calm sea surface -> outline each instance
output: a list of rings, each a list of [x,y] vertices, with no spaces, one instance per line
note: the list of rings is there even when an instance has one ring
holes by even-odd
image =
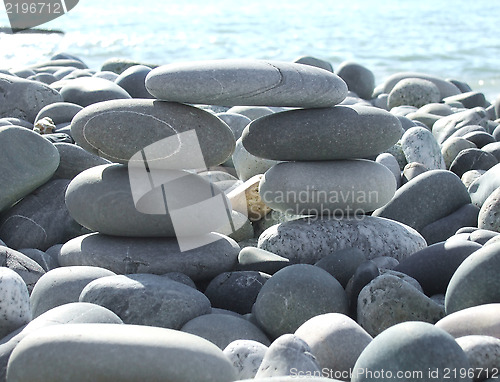
[[[500,35],[497,23],[500,12],[500,0],[455,0],[451,1],[427,0],[381,0],[375,1],[363,0],[337,1],[319,0],[297,1],[248,0],[242,2],[218,0],[212,1],[188,0],[182,1],[162,0],[80,0],[79,4],[67,14],[40,27],[64,30],[64,35],[0,34],[0,68],[21,66],[48,59],[51,55],[63,51],[80,56],[92,69],[98,69],[105,60],[112,57],[124,57],[149,63],[162,64],[178,61],[231,58],[255,58],[285,60],[290,61],[302,55],[310,55],[330,61],[335,66],[345,60],[353,60],[372,69],[379,84],[389,75],[401,71],[419,71],[468,82],[474,90],[483,91],[491,102],[500,94]],[[0,26],[9,26],[3,2],[0,6]]]

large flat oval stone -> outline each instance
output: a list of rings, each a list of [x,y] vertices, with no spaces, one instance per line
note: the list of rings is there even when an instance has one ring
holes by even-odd
[[[399,261],[426,247],[425,241],[420,234],[410,227],[392,220],[368,216],[352,218],[303,218],[274,225],[263,232],[259,238],[258,247],[289,259],[296,263],[307,263],[312,264],[338,250],[350,247],[360,249],[368,260],[381,256],[387,256],[394,257]]]
[[[328,107],[339,103],[347,96],[347,86],[341,78],[330,72],[310,66],[293,63],[274,61],[248,60],[214,60],[182,63],[178,63],[162,66],[151,71],[146,78],[146,88],[154,97],[165,100],[197,104],[209,104],[227,106],[282,106],[311,108],[312,107]]]
[[[470,203],[470,197],[465,187],[461,181],[454,173],[444,170],[432,170],[424,173],[413,179],[397,190],[392,200],[384,206],[374,211],[373,216],[383,217],[395,220],[410,226],[419,231],[427,225],[452,213],[464,205]]]
[[[205,209],[200,202],[213,200],[218,196],[222,202],[227,199],[223,192],[198,175],[174,170],[165,170],[170,180],[164,187],[149,184],[147,172],[143,183],[138,179],[130,187],[135,175],[131,175],[127,166],[119,164],[110,164],[93,167],[81,173],[72,180],[67,189],[65,199],[70,214],[77,222],[91,230],[110,235],[142,237],[172,237],[183,232],[192,235],[198,235],[210,232],[220,227],[213,208],[209,204]]]
[[[43,328],[25,337],[14,350],[9,361],[7,372],[7,380],[25,381],[34,380],[42,382],[61,380],[61,374],[67,380],[78,382],[87,381],[138,381],[207,382],[211,381],[228,382],[235,381],[236,371],[220,349],[215,345],[197,336],[170,329],[133,325],[91,323],[93,324],[77,324],[55,325]]]
[[[58,167],[60,159],[58,152],[54,145],[39,135],[25,128],[12,126],[2,126],[0,130],[0,211],[7,209],[19,200],[49,180]]]
[[[356,160],[304,162],[285,162],[277,164],[266,172],[260,183],[259,192],[264,203],[273,209],[297,215],[304,215],[311,214],[318,215],[349,214],[370,212],[384,205],[391,200],[396,190],[396,182],[392,173],[385,166],[372,161],[360,159]]]
[[[195,107],[174,103],[143,99],[132,99],[130,100],[114,100],[100,103],[87,107],[76,115],[71,124],[71,134],[76,143],[88,151],[103,157],[113,162],[124,163],[137,162],[141,164],[146,160],[150,166],[156,162],[160,162],[161,168],[199,168],[214,166],[224,162],[233,152],[235,145],[234,135],[228,126],[218,118],[207,112]],[[197,154],[201,148],[202,163],[196,163],[191,167],[189,162],[178,157],[189,157]],[[133,156],[145,149],[144,155]],[[182,134],[192,130],[193,134]]]
[[[181,252],[176,238],[134,238],[109,236],[98,234],[84,235],[71,240],[64,244],[58,255],[60,266],[86,265],[102,267],[118,274],[141,273],[164,274],[170,272],[177,272],[184,273],[195,281],[211,279],[223,272],[231,271],[236,264],[240,248],[236,242],[228,237],[217,233],[212,233],[213,242],[187,251]]]
[[[257,119],[245,128],[242,135],[242,142],[247,151],[258,157],[275,160],[328,160],[371,157],[383,152],[391,147],[401,138],[403,131],[399,119],[385,110],[362,105],[338,106],[330,108],[292,110],[273,114]]]

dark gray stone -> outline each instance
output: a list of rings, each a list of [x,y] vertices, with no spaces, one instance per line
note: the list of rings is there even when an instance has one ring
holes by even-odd
[[[476,226],[478,221],[479,208],[470,203],[461,207],[454,212],[447,216],[437,220],[422,228],[421,233],[428,245],[434,244],[446,240],[455,234],[458,229],[465,226]]]
[[[442,100],[446,103],[454,102],[458,101],[467,108],[482,107],[486,107],[487,102],[483,93],[475,91],[467,91],[456,95],[447,97]]]
[[[498,276],[498,270],[500,266],[500,243],[495,243],[477,250],[461,263],[453,275],[448,286],[445,297],[446,314],[450,314],[469,307],[480,305],[500,302],[500,279]]]
[[[4,211],[25,196],[48,181],[56,170],[59,164],[59,154],[53,145],[38,134],[24,128],[12,126],[0,127],[0,161],[1,165],[0,178],[0,183],[2,186],[0,192],[0,211]]]
[[[48,326],[55,325],[73,323],[105,323],[122,324],[121,319],[112,312],[105,308],[94,304],[76,302],[64,305],[53,309],[34,319],[27,324],[0,340],[0,381],[6,381],[6,374],[7,366],[11,353],[21,340],[28,335]]]
[[[180,272],[169,272],[164,274],[160,276],[166,277],[174,281],[176,281],[191,287],[195,289],[197,289],[196,285],[192,279],[188,276]]]
[[[107,236],[99,234],[84,235],[69,241],[60,249],[59,258],[60,266],[83,265],[99,266],[120,274],[133,273],[151,273],[160,275],[170,272],[180,272],[185,274],[195,281],[211,279],[221,273],[232,270],[236,263],[237,258],[240,248],[234,240],[219,234],[213,233],[209,235],[218,240],[208,244],[182,253],[175,238],[135,238]]]
[[[454,79],[448,79],[446,80],[450,82],[453,84],[458,87],[461,92],[464,93],[472,91],[471,86],[466,83],[462,81]]]
[[[59,267],[59,263],[57,262],[57,258],[55,258],[38,249],[30,248],[26,248],[22,249],[17,250],[23,254],[35,261],[42,267],[45,272]]]
[[[489,119],[486,110],[483,108],[477,107],[475,108],[457,112],[448,116],[444,116],[433,124],[432,131],[438,142],[441,144],[448,138],[461,128],[468,125],[478,125],[482,127],[486,127]]]
[[[431,82],[435,84],[438,88],[440,92],[441,99],[443,98],[461,93],[459,89],[452,83],[435,76],[423,73],[411,72],[400,72],[392,75],[387,78],[383,86],[383,92],[389,94],[396,84],[403,79],[412,78],[418,78],[426,80]]]
[[[72,180],[67,189],[65,199],[67,207],[72,217],[79,223],[90,230],[109,235],[136,237],[175,237],[176,233],[167,204],[163,201],[162,186],[147,191],[136,204],[131,186],[131,177],[128,166],[120,164],[110,164],[91,168],[81,173]],[[190,206],[213,197],[219,196],[229,204],[224,193],[215,186],[196,174],[174,170],[170,170],[169,174],[179,176],[168,183],[169,191],[169,197],[168,204],[179,209]],[[189,214],[184,218],[193,220],[190,235],[201,235],[207,233],[207,227],[196,223],[195,219],[208,219],[213,218],[214,212],[209,207],[191,218]],[[220,219],[213,219],[210,226],[213,231],[221,226]],[[141,179],[137,178],[135,192]],[[142,213],[146,210],[152,213]],[[158,213],[163,210],[163,214]]]
[[[309,56],[303,56],[296,58],[293,62],[302,64],[317,67],[326,70],[330,72],[334,72],[333,68],[330,62],[315,57]]]
[[[238,271],[234,272],[224,272],[214,278],[210,283],[204,292],[211,302],[212,307],[225,309],[242,314],[250,313],[259,292],[264,284],[272,276],[256,271]]]
[[[62,96],[58,92],[47,85],[37,81],[26,80],[18,77],[6,75],[0,73],[0,94],[2,97],[2,102],[0,105],[0,118],[7,117],[13,117],[23,119],[33,123],[39,111],[45,106],[57,102],[62,101]]]
[[[69,181],[65,179],[56,179],[48,182],[34,191],[0,216],[0,237],[12,249],[35,248],[44,251],[55,244],[63,243],[73,238],[88,232],[70,216],[65,203],[64,197]]]
[[[356,248],[345,248],[336,251],[318,261],[314,265],[325,270],[337,279],[344,288],[345,288],[349,280],[354,274],[359,265],[365,261],[365,256],[362,251]]]
[[[472,170],[488,170],[497,164],[498,164],[496,157],[489,153],[476,148],[469,148],[461,151],[453,161],[450,166],[449,170],[453,172],[460,177],[466,172]]]
[[[485,200],[489,197],[494,190],[500,187],[500,164],[496,164],[487,171],[470,185],[468,189],[473,205],[474,204],[480,207],[484,204]]]
[[[139,164],[144,166],[144,159],[135,154],[146,148],[148,165],[153,166],[158,161],[162,169],[171,168],[179,169],[200,168],[200,163],[193,163],[188,160],[197,153],[192,150],[201,148],[206,167],[215,166],[225,161],[232,153],[235,143],[234,137],[228,126],[215,116],[198,108],[186,105],[153,100],[136,99],[132,100],[115,100],[87,107],[74,118],[71,125],[71,133],[76,142],[86,150],[114,162]],[[187,141],[194,137],[179,135],[194,130],[198,142]],[[163,140],[171,136],[170,143]],[[181,146],[185,150],[178,150]]]
[[[211,309],[210,302],[207,297],[197,290],[183,284],[162,276],[149,274],[129,274],[103,277],[92,281],[84,287],[79,298],[79,302],[88,302],[103,306],[114,312],[127,324],[154,326],[179,330],[186,323],[196,317],[209,313]]]
[[[461,151],[467,149],[472,148],[476,148],[475,144],[461,137],[449,137],[441,146],[441,152],[443,156],[447,170],[453,161]]]
[[[49,271],[40,278],[33,289],[30,298],[33,317],[37,317],[54,308],[69,303],[78,302],[81,292],[88,283],[102,277],[112,276],[116,274],[104,268],[84,266],[71,266],[67,267],[62,267]]]
[[[427,225],[452,213],[462,206],[471,202],[470,197],[465,187],[458,176],[448,171],[444,170],[431,170],[420,175],[397,190],[395,195],[391,201],[384,206],[374,211],[373,216],[392,219],[410,226],[419,231]]]
[[[65,123],[70,122],[77,113],[83,109],[83,107],[72,103],[64,102],[57,102],[46,106],[40,110],[35,119],[35,123],[43,118],[48,117],[57,125]]]
[[[111,71],[119,75],[129,68],[134,66],[141,65],[147,66],[153,68],[158,65],[143,63],[125,58],[110,58],[104,62],[101,68],[101,71]]]
[[[347,61],[340,64],[334,72],[345,81],[349,90],[355,92],[361,99],[371,99],[375,86],[375,77],[372,71],[362,65],[352,62]]]
[[[274,253],[250,246],[241,249],[238,256],[238,261],[237,270],[248,271],[257,271],[266,273],[271,275],[290,264],[290,260],[281,256],[275,255]]]
[[[488,144],[496,142],[496,139],[490,134],[485,132],[478,131],[474,132],[470,132],[462,136],[464,138],[474,143],[477,147],[477,148],[481,148],[481,149]]]
[[[57,143],[69,143],[73,144],[75,142],[74,141],[71,136],[65,133],[54,133],[50,134],[44,134],[43,137],[50,142],[54,144]]]
[[[415,253],[408,258],[400,262],[395,268],[395,270],[402,272],[416,279],[422,287],[425,294],[429,297],[436,294],[444,294],[449,282],[456,270],[463,261],[474,252],[481,248],[481,245],[473,242],[463,240],[461,241],[442,242],[434,244]]]
[[[251,119],[241,114],[234,113],[230,112],[225,112],[223,113],[219,113],[215,115],[221,119],[221,120],[227,124],[233,133],[235,140],[238,140],[241,136],[244,129],[251,121]]]
[[[321,373],[320,367],[310,348],[307,343],[298,337],[292,334],[286,334],[281,336],[273,342],[266,353],[258,370],[255,376],[255,380],[261,380],[266,378],[292,375],[300,373]]]
[[[236,340],[251,340],[259,342],[269,347],[270,342],[266,335],[256,326],[243,318],[225,314],[221,315],[217,314],[206,314],[197,317],[186,323],[181,329],[182,332],[190,333],[201,337],[213,343],[223,350],[232,342]]]
[[[470,133],[477,132],[486,132],[486,128],[479,125],[467,125],[460,128],[453,133],[447,140],[453,138],[458,137],[462,137]]]
[[[322,370],[328,370],[330,376],[348,376],[354,365],[357,359],[366,346],[371,342],[372,338],[367,332],[352,319],[342,314],[336,313],[330,313],[314,317],[307,321],[296,330],[295,335],[305,341],[310,347],[318,363]],[[336,378],[348,381],[350,378]]]
[[[259,238],[259,247],[281,256],[288,258],[295,263],[314,263],[339,249],[351,247],[360,249],[368,260],[382,255],[395,257],[398,261],[427,246],[425,241],[418,232],[407,226],[391,220],[368,216],[341,219],[337,218],[303,218],[275,225],[267,229]]]
[[[262,158],[276,160],[330,160],[369,157],[383,152],[388,149],[400,139],[403,133],[399,120],[391,114],[383,110],[367,106],[353,105],[351,106],[336,106],[331,108],[291,110],[266,116],[254,121],[244,129],[242,136],[242,142],[245,148],[252,154]]]
[[[31,80],[36,81],[49,85],[54,82],[57,81],[57,78],[53,75],[49,73],[38,73],[38,74],[28,77],[27,80]]]
[[[59,166],[54,174],[54,178],[59,178],[71,180],[84,170],[101,165],[107,164],[111,163],[107,160],[91,153],[74,144],[66,143],[55,143],[54,145],[59,152],[60,160]]]
[[[37,282],[45,272],[41,266],[36,262],[23,254],[10,248],[4,246],[0,246],[0,267],[5,267],[10,269],[19,274],[24,281],[28,289],[28,292],[31,293],[34,287]]]
[[[254,307],[254,313],[259,324],[268,335],[274,339],[286,333],[292,333],[301,325],[309,319],[317,315],[327,313],[347,313],[348,307],[347,298],[344,290],[338,281],[332,276],[321,268],[304,264],[295,264],[287,267],[277,272],[264,284],[257,297]]]
[[[116,381],[145,381],[200,382],[204,381],[233,382],[236,377],[236,371],[220,349],[202,338],[170,329],[137,325],[84,323],[77,324],[53,325],[39,330],[23,339],[12,353],[7,370],[8,380],[34,380],[42,382],[56,381],[61,378],[62,372],[65,379],[73,381],[81,381],[85,379],[95,381],[111,380]],[[47,365],[63,365],[60,367],[47,367]]]
[[[274,61],[244,60],[216,60],[186,63],[176,63],[160,67],[150,72],[146,79],[146,89],[157,98],[170,101],[200,104],[209,104],[229,106],[278,106],[301,107],[328,107],[340,103],[347,95],[347,86],[343,80],[336,75],[325,70],[310,66],[293,63]]]
[[[130,99],[131,97],[124,89],[112,82],[101,78],[93,77],[82,77],[73,79],[61,88],[60,92],[65,102],[73,103],[85,107],[95,103],[117,99]]]
[[[348,298],[349,306],[349,312],[350,316],[356,319],[358,306],[358,296],[361,290],[367,285],[374,279],[380,275],[380,272],[376,264],[370,260],[371,261],[366,261],[359,265],[350,279],[347,284],[345,289]]]
[[[124,89],[129,93],[132,98],[154,98],[147,90],[145,86],[145,80],[148,73],[152,70],[150,67],[143,65],[134,65],[125,70],[115,79],[115,83]]]
[[[466,355],[460,347],[450,335],[444,331],[435,327],[431,324],[422,322],[406,322],[391,327],[376,337],[363,351],[357,361],[353,370],[352,382],[376,382],[394,380],[397,372],[409,372],[402,378],[396,379],[411,382],[415,382],[423,380],[441,382],[449,381],[445,373],[450,370],[468,369],[469,365]],[[457,378],[452,377],[454,381],[471,382],[472,378],[462,378],[457,372]],[[436,375],[429,376],[430,371],[435,372]],[[380,373],[384,369],[384,378]]]
[[[391,200],[396,190],[396,181],[391,171],[381,164],[372,161],[361,159],[334,161],[285,162],[277,164],[267,171],[260,182],[259,193],[262,200],[268,207],[285,213],[299,215],[337,215],[346,216],[361,215],[374,210],[384,205]]]

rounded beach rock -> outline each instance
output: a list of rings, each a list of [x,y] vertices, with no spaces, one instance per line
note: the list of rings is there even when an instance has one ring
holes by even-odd
[[[434,83],[425,79],[417,78],[405,78],[396,83],[396,84],[390,92],[388,99],[388,105],[389,109],[403,105],[409,105],[419,108],[427,104],[439,102],[441,98],[440,90]]]
[[[448,171],[444,170],[430,170],[418,176],[397,190],[391,201],[384,206],[374,211],[373,216],[388,218],[408,225],[419,231],[427,225],[452,213],[462,206],[471,202],[469,194],[458,176]]]
[[[345,81],[349,90],[357,94],[361,99],[371,99],[375,86],[375,77],[372,71],[365,67],[354,62],[347,61],[342,63],[336,68],[335,73]]]
[[[28,289],[29,294],[30,293],[41,276],[46,273],[38,263],[22,253],[8,247],[0,245],[0,264],[4,267],[12,270],[18,274],[22,278]]]
[[[354,274],[359,265],[365,261],[365,256],[363,252],[356,248],[346,248],[337,250],[313,264],[325,270],[337,279],[341,284],[345,288],[349,280]]]
[[[440,320],[445,314],[444,307],[433,301],[413,286],[396,276],[388,274],[378,276],[362,289],[358,296],[357,317],[357,321],[371,336],[376,336],[388,328],[402,322],[409,321],[421,321],[433,324]]]
[[[146,77],[152,69],[150,67],[143,65],[135,65],[130,67],[121,73],[114,81],[118,85],[124,89],[132,98],[153,98],[147,90],[145,86],[145,79]]]
[[[223,351],[226,356],[230,360],[237,371],[237,380],[250,379],[254,378],[258,370],[268,348],[268,347],[259,342],[251,340],[236,340],[227,345]]]
[[[500,187],[493,191],[490,195],[485,201],[481,208],[479,212],[478,219],[478,228],[490,230],[500,232]]]
[[[353,368],[356,361],[361,353],[368,344],[372,341],[372,337],[360,326],[353,320],[347,316],[339,313],[328,313],[321,315],[315,316],[304,323],[296,330],[295,335],[307,343],[311,349],[312,354],[314,354],[319,365],[322,369],[326,368],[336,379],[349,381],[349,371]]]
[[[85,107],[95,103],[117,99],[130,99],[131,97],[125,90],[113,82],[97,77],[83,77],[70,80],[61,88],[60,92],[65,102],[73,103]]]
[[[93,167],[111,163],[107,160],[89,152],[77,145],[68,143],[55,143],[54,145],[58,151],[60,156],[60,163],[54,175],[54,178],[70,179],[71,180],[81,172]]]
[[[117,100],[100,103],[86,108],[75,116],[71,124],[71,134],[76,143],[88,151],[114,162],[143,166],[145,161],[151,169],[183,169],[215,166],[223,162],[232,154],[235,144],[234,135],[227,125],[214,115],[193,106],[143,99]],[[198,157],[201,148],[202,159]],[[144,149],[144,157],[140,152]]]
[[[299,162],[286,162],[277,164],[266,172],[260,182],[259,193],[264,203],[272,209],[298,215],[345,215],[362,214],[373,211],[389,202],[396,191],[396,181],[391,171],[381,164],[371,161],[358,159],[356,160]]]
[[[300,64],[275,61],[243,60],[214,60],[171,64],[159,67],[151,71],[146,78],[146,89],[157,98],[170,101],[200,104],[209,104],[227,106],[270,106],[309,107],[328,107],[339,103],[347,96],[347,86],[341,78],[334,74],[319,68]]]
[[[397,117],[381,109],[362,105],[352,105],[318,109],[301,109],[282,112],[260,118],[247,126],[244,130],[242,136],[242,142],[247,151],[258,157],[274,160],[329,160],[370,157],[385,151],[395,144],[401,137],[403,133],[402,127]]]
[[[491,154],[480,149],[472,148],[463,150],[458,154],[450,165],[449,170],[453,172],[460,177],[466,172],[472,170],[488,170],[499,163],[496,157]]]
[[[347,298],[344,290],[339,282],[335,278],[319,267],[303,264],[296,264],[284,268],[273,275],[262,287],[257,297],[254,307],[254,314],[259,324],[273,339],[287,333],[292,333],[301,325],[309,319],[317,315],[327,313],[347,313]]]
[[[55,307],[69,303],[78,302],[81,292],[87,284],[99,278],[115,275],[116,274],[106,269],[92,266],[68,266],[54,269],[43,275],[38,281],[33,289],[30,297],[30,301],[33,317],[37,317]]]
[[[247,151],[243,145],[241,136],[236,142],[235,150],[232,156],[233,164],[239,179],[246,181],[259,174],[263,174],[270,168],[280,162],[273,160],[269,160],[257,157],[251,154]]]
[[[499,373],[498,365],[500,365],[500,339],[488,336],[481,336],[473,335],[457,338],[456,341],[464,351],[468,359],[471,368],[470,373],[474,375],[474,380],[484,380]]]
[[[429,170],[442,169],[446,169],[446,167],[443,156],[441,152],[441,148],[432,134],[428,129],[417,126],[409,129],[405,132],[401,139],[402,148],[408,163],[415,162],[422,164]]]
[[[149,274],[130,274],[102,277],[90,282],[81,292],[79,301],[93,303],[107,308],[119,316],[124,323],[169,328],[178,330],[186,323],[194,318],[210,312],[211,307],[208,298],[200,292],[193,288],[162,276]]]
[[[27,287],[22,278],[15,272],[8,268],[0,267],[0,338],[2,338],[30,321],[32,317],[29,301],[29,295]]]
[[[477,179],[469,186],[468,191],[470,195],[472,202],[479,207],[481,207],[489,196],[500,186],[500,163],[492,167]]]
[[[449,168],[451,164],[461,151],[467,149],[476,148],[475,144],[461,137],[451,137],[441,144],[441,151],[443,158],[445,162],[446,168]]]
[[[376,337],[364,350],[359,357],[353,370],[352,382],[371,381],[402,381],[415,382],[424,380],[443,381],[450,381],[446,376],[446,371],[453,370],[467,369],[469,365],[466,355],[454,339],[446,332],[433,326],[432,324],[420,322],[406,322],[391,327]],[[458,376],[455,381],[471,382],[472,378],[462,378]]]
[[[418,78],[423,79],[429,81],[433,83],[438,87],[440,94],[441,98],[443,98],[455,95],[462,93],[457,86],[450,82],[438,77],[428,74],[424,73],[412,72],[400,72],[392,75],[387,78],[383,86],[383,93],[390,93],[394,86],[400,82],[401,80],[409,78],[414,79]]]
[[[235,241],[221,234],[211,233],[209,237],[209,244],[185,251],[181,251],[176,238],[140,238],[116,237],[97,234],[84,235],[71,240],[64,244],[59,253],[59,263],[63,266],[81,265],[98,266],[120,274],[135,273],[141,273],[164,274],[170,272],[181,272],[192,278],[194,281],[211,279],[222,272],[231,271],[236,264],[240,248]]]
[[[236,377],[236,371],[220,349],[208,341],[190,334],[163,328],[131,325],[109,324],[66,324],[44,328],[24,338],[12,353],[7,370],[7,380],[18,381],[36,380],[42,382],[51,382],[59,379],[63,374],[65,379],[77,382],[106,380],[132,381],[145,380],[149,381],[196,382],[233,382]]]
[[[380,256],[388,256],[393,257],[399,261],[426,247],[426,242],[418,232],[408,226],[392,220],[367,216],[360,218],[341,219],[333,218],[329,219],[303,218],[278,224],[269,228],[260,235],[258,247],[289,259],[293,262],[314,263],[339,249],[351,247],[360,249],[364,254],[366,259],[371,259]]]
[[[0,211],[5,210],[40,186],[47,182],[55,172],[59,164],[60,158],[56,148],[48,141],[38,134],[23,127],[9,126],[4,126],[0,128],[0,161],[1,165],[0,178],[0,184],[2,184],[0,191]]]
[[[457,311],[474,306],[492,303],[500,303],[500,279],[498,276],[498,270],[500,267],[500,243],[495,243],[477,250],[461,263],[453,275],[447,288],[445,301],[446,313],[450,314]]]
[[[204,314],[192,319],[182,326],[181,331],[193,334],[202,337],[218,346],[219,348],[224,349],[232,342],[236,340],[251,340],[259,342],[266,346],[270,346],[270,342],[266,335],[256,325],[243,318],[228,314]]]

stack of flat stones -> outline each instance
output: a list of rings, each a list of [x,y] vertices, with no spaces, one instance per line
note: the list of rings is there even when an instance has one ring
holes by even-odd
[[[99,71],[90,70],[80,58],[63,53],[39,64],[0,71],[0,247],[0,381],[100,380],[247,381],[322,381],[429,380],[492,381],[499,377],[500,353],[500,181],[500,98],[492,104],[465,83],[421,73],[396,73],[376,87],[373,72],[354,62],[343,62],[334,70],[330,63],[308,55],[291,62],[256,60],[204,61],[157,66],[121,59],[109,59]]]

